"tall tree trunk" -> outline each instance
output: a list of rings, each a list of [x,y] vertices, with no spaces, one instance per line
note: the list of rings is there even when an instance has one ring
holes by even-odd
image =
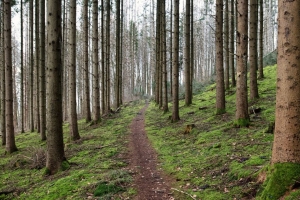
[[[111,108],[110,103],[110,0],[106,0],[106,9],[107,13],[106,18],[106,113],[110,113]]]
[[[159,86],[160,78],[159,80],[160,74],[160,53],[159,49],[160,49],[160,29],[160,1],[157,1],[156,16],[156,45],[155,50],[156,48],[156,60],[155,77],[155,96],[156,104],[159,104],[160,96],[160,89],[159,91],[160,85]]]
[[[117,109],[120,105],[120,69],[120,59],[121,61],[120,52],[120,38],[121,40],[120,33],[120,0],[117,0],[116,3],[116,79],[115,77],[116,83],[116,96],[116,103]]]
[[[120,38],[121,38],[120,43],[120,58],[119,63],[120,61],[119,68],[120,66],[119,73],[119,91],[120,103],[122,106],[123,102],[123,63],[122,65],[123,61],[123,23],[124,19],[123,14],[123,0],[121,0],[121,20],[120,24],[121,28],[119,29],[121,29]]]
[[[300,54],[299,50],[300,46],[300,34],[299,30],[300,24],[300,1],[278,1],[279,5],[278,26],[278,35],[277,78],[275,127],[271,161],[272,165],[272,172],[269,181],[262,194],[261,199],[267,199],[271,196],[275,199],[280,199],[284,197],[297,182],[299,175],[300,159],[299,155],[300,149],[300,139],[299,135],[300,123],[300,112],[299,108],[300,104],[300,75],[300,62],[299,58]]]
[[[38,53],[40,52],[39,45],[39,39],[40,41],[39,34],[39,4],[40,0],[35,0],[35,57],[36,55],[35,64],[35,116],[36,120],[37,132],[40,133],[40,119],[39,104],[40,106],[39,100],[40,102],[39,95],[39,58],[40,54]]]
[[[190,106],[192,102],[191,101],[190,80],[191,76],[190,75],[190,67],[191,69],[190,62],[190,0],[186,0],[186,7],[185,26],[185,42],[184,57],[185,77],[185,104],[186,106]]]
[[[173,48],[173,42],[172,44],[173,36],[172,30],[173,28],[173,0],[171,0],[170,3],[171,3],[170,8],[171,9],[170,12],[170,50],[169,48],[170,54],[170,87],[171,85],[170,90],[170,95],[172,98],[173,94],[173,89],[172,84],[173,86],[173,80],[172,76],[173,70],[172,66],[173,54],[172,50]]]
[[[88,33],[89,28],[88,21],[88,0],[84,0],[83,5],[83,20],[84,48],[84,53],[83,57],[84,61],[84,84],[85,88],[84,89],[85,93],[84,108],[85,112],[85,116],[86,122],[92,121],[91,120],[91,115],[90,102],[89,75],[89,63],[88,56],[89,58],[88,45],[88,40],[89,42]]]
[[[39,79],[40,88],[39,86],[40,92],[40,106],[39,104],[40,110],[40,131],[41,139],[42,141],[46,140],[46,88],[45,81],[46,83],[45,64],[45,0],[41,0],[40,3],[40,51],[39,70],[40,80]]]
[[[299,121],[300,117],[300,110],[298,109],[300,105],[300,85],[298,84],[300,81],[300,63],[299,56],[300,39],[299,41],[300,34],[299,30],[300,22],[300,2],[296,1],[292,2],[286,1],[279,1],[279,9],[278,52],[277,84],[276,101],[276,118],[272,156],[272,163],[285,162],[295,162],[300,163],[300,157],[297,155],[300,150],[300,142],[299,133],[300,125]]]
[[[172,84],[173,90],[173,101],[172,120],[174,122],[176,122],[180,120],[179,115],[179,0],[174,0],[174,19],[173,38],[173,61],[172,59],[173,75],[172,77],[173,81],[173,86]]]
[[[6,145],[6,118],[5,111],[6,107],[5,102],[5,89],[6,91],[5,82],[5,60],[4,41],[4,0],[1,0],[1,12],[2,10],[1,19],[2,19],[0,23],[1,25],[1,35],[0,40],[1,47],[0,51],[1,55],[1,75],[0,73],[1,79],[1,129],[2,141],[2,145]]]
[[[29,30],[30,38],[30,76],[30,97],[29,95],[30,103],[30,131],[33,132],[34,132],[34,94],[33,95],[34,87],[34,77],[33,73],[34,69],[34,62],[33,43],[33,23],[33,1],[35,0],[30,0],[29,5],[29,20],[30,32]]]
[[[264,78],[263,67],[263,52],[264,48],[263,43],[263,36],[264,30],[263,32],[264,24],[264,14],[263,1],[261,0],[259,0],[260,13],[259,13],[260,15],[260,19],[259,17],[260,22],[259,37],[259,77],[260,79]]]
[[[78,130],[77,117],[77,113],[76,104],[77,106],[76,99],[76,0],[70,0],[70,35],[69,48],[70,52],[69,75],[69,111],[70,131],[70,135],[72,140],[76,140],[80,139],[80,136]]]
[[[164,74],[163,67],[163,27],[163,13],[162,11],[163,3],[161,0],[159,3],[159,45],[158,43],[159,49],[159,68],[158,72],[159,80],[159,108],[162,109],[163,109],[163,74]]]
[[[13,89],[12,68],[12,48],[11,41],[12,43],[11,30],[11,1],[9,0],[4,0],[4,44],[5,50],[4,48],[5,54],[5,88],[6,86],[5,93],[5,98],[6,104],[5,102],[6,122],[6,150],[9,154],[18,150],[16,146],[15,141],[13,115]]]
[[[249,56],[250,76],[250,99],[253,100],[257,98],[259,98],[257,80],[257,68],[258,70],[257,61],[257,57],[258,59],[257,52],[257,28],[258,24],[257,19],[258,11],[257,13],[258,4],[257,0],[250,0],[250,26],[249,45]]]
[[[21,39],[21,45],[20,60],[21,64],[20,68],[21,72],[20,83],[20,107],[21,125],[21,133],[24,133],[24,98],[24,70],[23,53],[23,23],[20,23],[21,28],[20,32],[21,36],[20,41]],[[23,22],[23,0],[21,0],[20,3],[21,6],[20,11],[21,22]]]
[[[193,12],[194,8],[194,0],[190,0],[190,10],[191,8],[190,13],[191,11],[190,20],[190,29],[191,27],[190,34],[190,85],[191,101],[192,103],[193,95],[193,88],[194,74],[194,16]]]
[[[230,88],[229,81],[229,46],[229,17],[228,12],[229,14],[229,9],[228,7],[229,1],[227,0],[224,1],[225,5],[224,20],[224,54],[225,75],[224,73],[225,79],[225,90],[228,90]]]
[[[100,118],[100,102],[99,95],[100,97],[99,90],[99,80],[98,65],[99,61],[98,56],[98,0],[93,0],[93,20],[92,24],[93,28],[93,45],[92,43],[93,49],[93,81],[93,93],[94,97],[93,102],[93,120],[95,123],[99,122]]]
[[[235,19],[234,12],[234,0],[230,0],[230,12],[228,13],[230,22],[230,26],[229,35],[230,33],[229,42],[229,67],[231,70],[231,81],[232,87],[235,87],[236,85],[235,73],[235,69],[234,58],[235,58],[234,51],[235,53],[234,48],[235,50],[234,41],[235,41],[234,38],[235,25],[234,20]]]
[[[221,114],[225,113],[225,95],[224,78],[223,57],[223,0],[217,0],[216,3],[216,32],[215,41],[216,55],[215,53],[216,59],[216,114]]]
[[[237,7],[238,18],[237,35],[237,80],[236,103],[236,120],[237,125],[242,126],[248,126],[249,122],[248,108],[247,79],[247,56],[248,34],[248,0],[238,0]]]
[[[167,58],[166,33],[166,8],[165,4],[166,4],[165,0],[162,0],[162,9],[161,7],[162,13],[162,55],[163,77],[163,112],[165,113],[169,111],[168,106],[168,100],[167,81]]]
[[[105,100],[106,96],[106,87],[105,74],[106,76],[105,69],[106,69],[105,64],[105,39],[104,34],[105,36],[104,27],[104,2],[105,1],[101,0],[101,8],[102,6],[101,15],[101,75],[102,73],[101,80],[101,108],[102,114],[104,114],[106,110],[105,108],[106,106]]]
[[[47,113],[47,147],[46,166],[49,174],[53,174],[57,172],[61,167],[62,163],[65,159],[64,150],[63,138],[62,121],[62,109],[61,76],[61,69],[62,65],[61,58],[61,37],[62,33],[61,26],[61,0],[52,0],[47,2],[47,40],[48,38],[47,47]]]

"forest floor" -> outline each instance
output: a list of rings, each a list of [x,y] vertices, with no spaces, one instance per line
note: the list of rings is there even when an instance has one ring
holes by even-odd
[[[194,85],[197,90],[193,97],[193,104],[189,106],[184,106],[184,96],[180,94],[180,122],[172,123],[170,119],[171,112],[163,113],[154,102],[147,103],[143,100],[129,102],[122,106],[118,112],[103,117],[99,124],[93,125],[82,120],[77,121],[81,138],[77,141],[70,141],[69,128],[68,123],[63,124],[65,150],[65,154],[70,166],[62,168],[57,174],[50,176],[45,175],[46,141],[40,141],[39,133],[16,134],[16,143],[19,151],[12,154],[7,154],[4,147],[0,148],[0,199],[51,200],[64,199],[69,200],[86,199],[117,200],[160,200],[223,200],[232,199],[245,200],[260,199],[261,192],[265,186],[263,183],[268,173],[272,170],[269,166],[271,157],[275,116],[276,66],[264,67],[265,78],[258,81],[260,98],[249,102],[250,122],[249,127],[235,127],[235,88],[226,91],[226,113],[221,115],[215,115],[216,85]],[[300,190],[293,188],[284,200],[300,199]],[[172,110],[171,102],[168,109]]]
[[[137,200],[162,200],[173,199],[170,192],[170,184],[171,178],[166,176],[162,170],[162,168],[158,169],[159,165],[157,159],[157,155],[155,151],[149,141],[145,129],[145,112],[148,106],[146,102],[146,106],[138,112],[136,117],[134,118],[130,127],[131,132],[130,136],[129,149],[130,150],[129,157],[130,164],[129,167],[130,171],[133,172],[134,181],[134,185],[137,189],[137,196],[134,198]]]

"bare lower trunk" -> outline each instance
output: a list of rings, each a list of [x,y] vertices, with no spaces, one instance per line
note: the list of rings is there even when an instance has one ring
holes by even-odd
[[[18,150],[15,143],[13,115],[13,89],[12,68],[12,50],[11,39],[12,41],[11,32],[11,1],[9,0],[5,0],[4,3],[4,44],[5,50],[4,48],[5,56],[5,88],[6,86],[5,93],[5,99],[6,127],[6,150],[9,154]]]
[[[77,111],[76,104],[77,106],[76,99],[76,0],[70,0],[70,35],[69,48],[70,52],[69,75],[69,111],[70,131],[70,135],[72,140],[76,140],[80,139],[79,132],[78,133],[77,115]]]
[[[47,156],[46,165],[49,174],[53,174],[57,172],[60,168],[62,163],[65,159],[64,150],[63,138],[62,123],[62,109],[61,76],[61,69],[62,65],[61,60],[61,0],[52,0],[47,2],[47,40],[48,38],[47,47],[47,113]]]
[[[238,11],[239,15],[238,16],[237,39],[237,78],[236,101],[236,118],[238,126],[248,126],[249,122],[248,107],[247,82],[247,58],[248,24],[248,0],[238,0]]]

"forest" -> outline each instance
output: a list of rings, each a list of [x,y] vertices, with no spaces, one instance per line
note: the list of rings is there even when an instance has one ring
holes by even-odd
[[[300,49],[300,1],[252,0],[152,0],[148,1],[114,0],[0,0],[0,131],[2,146],[0,150],[0,199],[164,199],[168,200],[181,199],[213,199],[300,199],[300,136]]]

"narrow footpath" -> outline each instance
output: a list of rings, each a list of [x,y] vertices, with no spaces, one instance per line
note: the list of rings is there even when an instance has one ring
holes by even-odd
[[[134,118],[130,127],[131,131],[129,146],[130,152],[129,156],[130,168],[134,175],[134,186],[137,190],[138,194],[137,195],[136,200],[173,200],[168,179],[163,173],[161,169],[158,169],[157,155],[155,151],[152,147],[150,143],[146,134],[145,127],[145,112],[149,104],[145,104],[147,105],[142,109],[137,114],[136,118]]]

